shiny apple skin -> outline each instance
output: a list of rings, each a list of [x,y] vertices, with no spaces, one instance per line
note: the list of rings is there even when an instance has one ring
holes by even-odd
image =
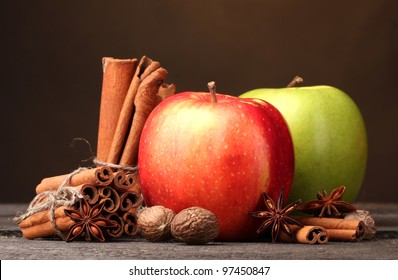
[[[247,213],[256,210],[265,209],[262,193],[266,192],[276,200],[283,186],[286,199],[289,195],[294,174],[294,156],[292,140],[286,123],[279,111],[268,103],[261,100],[245,99],[217,93],[217,102],[212,102],[210,93],[198,92],[183,92],[170,97],[158,105],[150,115],[142,131],[139,148],[139,174],[142,193],[147,206],[162,205],[177,212],[192,206],[199,206],[214,212],[219,222],[219,235],[217,240],[230,241],[248,240],[258,237],[256,231],[261,220],[250,217]]]
[[[342,199],[351,202],[355,201],[361,188],[366,172],[368,149],[367,134],[364,120],[356,103],[344,92],[334,87],[321,85],[317,86],[282,88],[263,88],[252,90],[240,96],[244,98],[260,98],[274,105],[284,116],[289,126],[293,140],[295,152],[295,175],[292,190],[289,200],[303,199],[304,202],[309,200],[316,199],[316,193],[324,189],[330,193],[335,188],[342,185],[347,187]]]

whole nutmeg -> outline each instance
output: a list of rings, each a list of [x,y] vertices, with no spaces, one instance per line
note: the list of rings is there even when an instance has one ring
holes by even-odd
[[[179,212],[174,218],[171,224],[171,231],[173,236],[178,240],[184,242],[188,244],[205,244],[213,241],[218,235],[219,228],[217,219],[215,215],[210,211],[206,209],[199,207],[190,207]]]
[[[155,242],[162,241],[166,241],[172,239],[171,228],[171,222],[175,216],[175,212],[172,210],[159,205],[146,208],[140,213],[138,217],[137,224],[139,226],[140,230],[142,236],[149,241]]]

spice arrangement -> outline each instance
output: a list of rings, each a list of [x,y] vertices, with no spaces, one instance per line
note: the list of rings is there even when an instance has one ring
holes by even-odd
[[[342,186],[333,190],[329,197],[325,191],[322,194],[318,192],[318,200],[310,201],[300,207],[301,200],[291,203],[283,208],[282,192],[276,204],[267,194],[264,193],[264,199],[267,210],[263,211],[249,212],[248,215],[256,218],[260,218],[265,220],[258,230],[260,232],[271,227],[272,242],[281,241],[313,244],[317,243],[324,244],[329,241],[359,241],[363,239],[373,239],[375,232],[374,221],[369,214],[367,218],[373,222],[365,224],[365,219],[352,216],[344,216],[345,213],[352,213],[357,211],[356,207],[342,200],[343,194],[346,187]],[[296,210],[315,215],[313,217],[307,216],[289,216]],[[364,235],[367,231],[372,233]]]
[[[137,224],[137,214],[143,203],[137,169],[137,158],[139,138],[146,119],[156,105],[169,96],[175,93],[175,86],[164,83],[168,73],[158,62],[145,56],[140,59],[125,59],[103,58],[103,79],[98,136],[97,156],[94,160],[94,167],[80,168],[68,174],[44,178],[36,188],[36,196],[30,204],[26,212],[19,215],[15,218],[21,229],[24,237],[29,239],[53,236],[57,235],[67,241],[72,241],[77,239],[101,241],[122,236],[136,236],[139,230]]]
[[[334,215],[329,215],[325,217],[318,215],[312,216],[300,215],[300,211],[308,212],[306,206],[315,204],[312,200],[300,208],[301,200],[283,206],[283,191],[279,196],[276,204],[265,192],[263,194],[266,210],[261,211],[249,212],[248,216],[264,220],[257,232],[271,237],[271,242],[281,242],[311,244],[325,244],[329,241],[357,242],[361,240],[374,238],[376,231],[374,221],[369,212],[362,210],[357,210],[356,207],[346,202],[341,199],[345,188],[343,185],[333,191],[339,194],[338,198],[332,196],[334,203],[341,204],[351,209],[349,213]],[[146,207],[139,215],[138,222],[142,237],[151,242],[164,242],[172,239],[189,244],[204,244],[209,243],[217,239],[219,227],[216,216],[208,210],[200,207],[191,207],[183,210],[176,215],[173,210],[158,205],[150,207]]]
[[[73,190],[81,198],[72,205],[55,208],[54,218],[52,213],[53,209],[49,209],[37,212],[24,218],[19,224],[24,237],[30,239],[41,237],[52,236],[57,234],[67,241],[71,241],[81,236],[88,240],[105,241],[105,237],[119,237],[123,234],[133,236],[139,231],[136,222],[137,211],[142,204],[142,198],[136,173],[127,173],[123,171],[113,172],[111,168],[102,166],[81,171],[70,179],[66,190]],[[36,207],[43,205],[50,207],[53,199],[60,204],[62,200],[53,197],[53,194],[59,192],[59,182],[69,175],[64,175],[44,179],[36,188],[37,198],[29,208],[28,212]],[[65,192],[64,201],[69,201],[70,192]],[[82,226],[82,222],[89,223]]]
[[[172,240],[195,245],[207,244],[216,240],[223,241],[253,240],[263,237],[270,237],[271,242],[290,242],[308,244],[325,244],[330,241],[357,241],[374,238],[376,230],[374,221],[369,212],[360,209],[342,199],[347,187],[341,186],[330,191],[325,190],[317,192],[316,199],[303,202],[301,198],[285,205],[291,191],[294,172],[293,142],[286,123],[280,112],[269,103],[256,99],[249,99],[216,93],[214,81],[208,84],[210,92],[187,92],[176,94],[176,85],[164,83],[169,73],[157,62],[145,56],[140,59],[125,59],[103,58],[103,75],[97,149],[92,167],[81,167],[68,174],[44,178],[36,187],[36,194],[26,211],[15,218],[25,238],[30,239],[57,236],[69,242],[77,240],[105,242],[123,236],[131,237],[140,236],[151,242],[166,242]]]

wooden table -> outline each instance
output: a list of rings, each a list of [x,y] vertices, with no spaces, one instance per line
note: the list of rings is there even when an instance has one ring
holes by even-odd
[[[67,243],[61,240],[47,239],[27,240],[22,237],[19,228],[12,221],[12,217],[19,211],[25,211],[26,205],[22,204],[0,204],[0,260],[37,259],[51,260],[56,259],[93,259],[98,260],[105,259],[109,260],[138,259],[255,259],[280,260],[351,259],[389,259],[398,260],[398,204],[358,203],[360,209],[370,210],[376,222],[378,231],[375,239],[370,241],[350,242],[329,242],[324,245],[314,245],[254,242],[243,242],[229,243],[219,242],[202,246],[194,246],[171,242],[167,243],[151,243],[139,238],[122,238],[115,241],[103,243],[87,242],[75,242]]]

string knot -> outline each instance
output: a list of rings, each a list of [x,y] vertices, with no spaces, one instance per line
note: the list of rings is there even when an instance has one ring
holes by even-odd
[[[57,226],[55,220],[55,210],[59,207],[63,206],[70,207],[74,205],[78,202],[83,199],[83,196],[75,187],[67,186],[67,184],[73,176],[88,168],[81,167],[77,169],[72,172],[64,179],[59,187],[55,190],[45,191],[35,196],[33,200],[30,203],[26,211],[17,215],[13,220],[17,223],[19,223],[31,216],[39,212],[47,210],[49,211],[49,216],[51,225],[59,236],[63,239],[65,239],[65,237],[61,230]]]

